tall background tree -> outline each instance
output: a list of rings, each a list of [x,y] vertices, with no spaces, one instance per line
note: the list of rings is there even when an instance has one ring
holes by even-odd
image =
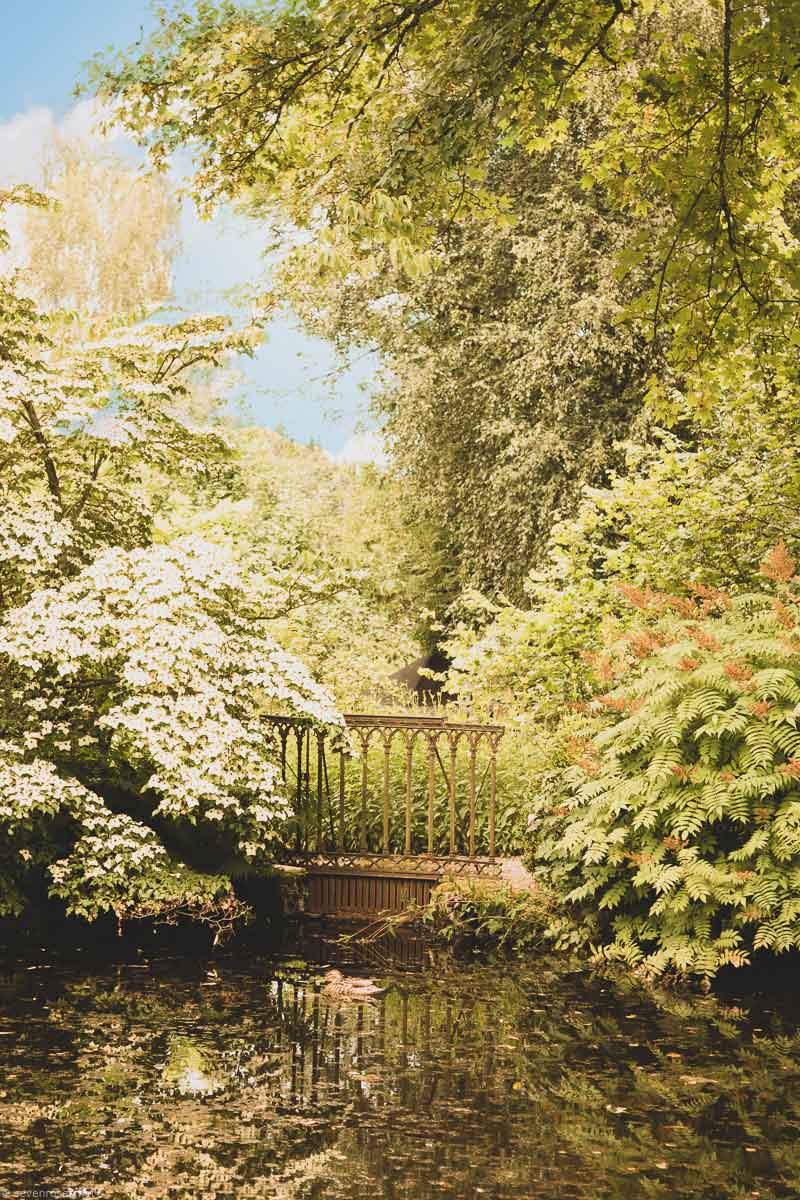
[[[415,278],[399,269],[389,253],[375,254],[372,272],[355,271],[340,284],[306,278],[300,290],[290,263],[280,279],[311,327],[344,343],[377,345],[387,370],[373,404],[380,414],[411,515],[432,523],[449,549],[451,572],[440,589],[432,580],[431,598],[445,599],[466,585],[519,598],[526,573],[542,562],[553,523],[574,511],[583,484],[604,482],[622,459],[616,444],[634,431],[646,438],[649,421],[642,408],[648,380],[655,370],[666,376],[663,340],[654,345],[622,319],[628,304],[642,293],[644,271],[630,271],[622,281],[614,269],[619,253],[636,233],[630,219],[615,212],[598,190],[580,186],[578,160],[593,119],[586,113],[569,141],[553,152],[532,156],[517,149],[495,153],[490,184],[509,203],[509,223],[469,216],[441,228],[431,270]]]
[[[23,223],[24,253],[29,287],[42,309],[71,315],[71,319],[104,326],[143,317],[169,299],[172,289],[172,266],[178,238],[179,205],[167,182],[156,176],[136,173],[120,157],[77,141],[69,142],[56,138],[45,150],[41,188],[55,199],[50,206],[30,210]]]
[[[671,426],[706,415],[711,401],[767,384],[778,391],[794,378],[794,109],[796,24],[781,2],[735,12],[727,0],[663,0],[653,3],[454,5],[430,0],[395,8],[372,2],[293,7],[206,4],[192,17],[167,18],[145,49],[96,68],[98,91],[162,166],[174,150],[189,145],[195,154],[194,195],[202,206],[230,197],[281,229],[305,227],[310,237],[291,237],[278,287],[312,325],[346,344],[373,343],[383,352],[388,381],[378,400],[412,516],[435,529],[440,551],[430,567],[429,595],[440,612],[464,584],[520,598],[523,578],[543,557],[553,522],[573,512],[584,483],[602,484],[622,461],[613,444],[632,430],[643,438],[652,413]]]

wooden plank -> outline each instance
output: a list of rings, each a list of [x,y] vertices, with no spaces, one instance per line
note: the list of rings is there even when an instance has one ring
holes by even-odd
[[[388,875],[374,875],[366,872],[361,874],[310,874],[308,911],[312,914],[348,917],[373,915],[382,912],[402,912],[411,900],[422,906],[427,902],[438,878],[401,877]]]

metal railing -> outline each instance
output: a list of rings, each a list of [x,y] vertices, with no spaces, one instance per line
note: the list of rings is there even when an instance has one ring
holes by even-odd
[[[296,820],[296,850],[310,852],[356,851],[388,855],[421,854],[495,858],[496,836],[497,754],[504,726],[448,721],[443,717],[344,714],[354,751],[330,747],[326,733],[313,727],[307,719],[282,716],[266,717],[277,739],[283,782],[293,796]],[[339,759],[335,780],[330,781],[329,758]]]

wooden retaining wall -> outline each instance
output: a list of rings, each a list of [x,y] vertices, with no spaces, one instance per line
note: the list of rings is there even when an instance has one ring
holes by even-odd
[[[307,877],[307,889],[305,911],[310,915],[326,915],[347,918],[374,916],[382,912],[400,913],[412,902],[421,906],[427,903],[433,889],[440,880],[440,876],[423,877],[406,875],[338,873],[334,871],[316,872],[312,868]]]

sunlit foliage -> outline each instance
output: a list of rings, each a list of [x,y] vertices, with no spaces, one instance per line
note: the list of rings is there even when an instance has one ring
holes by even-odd
[[[800,701],[794,561],[780,542],[761,568],[776,589],[732,597],[720,590],[698,586],[690,599],[639,588],[623,588],[627,601],[640,611],[643,619],[605,647],[592,664],[607,686],[591,703],[602,717],[593,736],[573,740],[574,767],[565,775],[566,789],[533,824],[535,856],[557,882],[568,907],[585,908],[602,953],[659,972],[669,968],[712,976],[721,965],[745,963],[754,949],[783,951],[800,946],[800,790],[800,734],[796,728]]]
[[[229,448],[215,431],[192,429],[180,415],[193,366],[215,364],[254,345],[258,327],[233,330],[223,318],[191,318],[178,325],[153,324],[117,329],[94,342],[52,340],[50,319],[18,292],[19,274],[3,277],[0,331],[0,450],[3,472],[0,524],[0,669],[3,679],[1,731],[2,912],[22,911],[28,879],[43,876],[70,911],[91,917],[111,909],[117,916],[170,914],[182,907],[202,917],[218,898],[217,913],[231,910],[229,879],[199,874],[167,849],[184,840],[186,826],[197,831],[189,860],[204,867],[203,841],[216,845],[216,863],[228,856],[251,862],[267,859],[289,811],[259,713],[276,704],[320,722],[338,721],[331,701],[294,657],[282,650],[269,631],[263,598],[224,550],[195,538],[154,546],[149,487],[153,478],[182,477],[196,494],[227,495],[236,486]],[[5,194],[5,203],[31,202],[37,198],[23,190]]]

